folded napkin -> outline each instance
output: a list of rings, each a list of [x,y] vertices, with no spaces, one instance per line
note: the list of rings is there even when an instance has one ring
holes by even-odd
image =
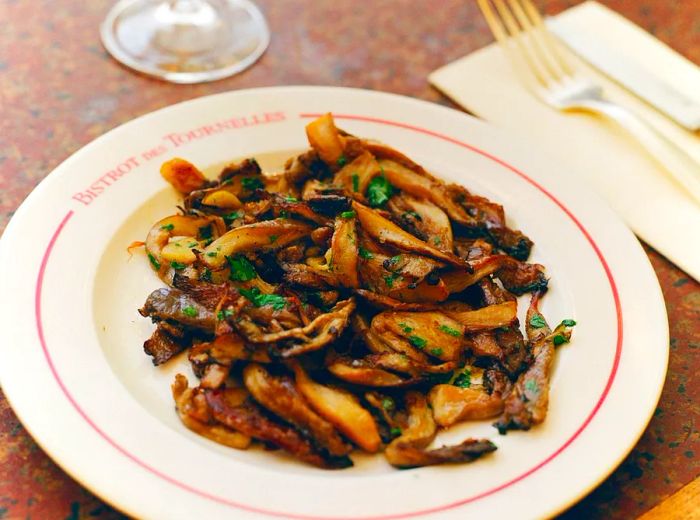
[[[587,114],[562,113],[543,104],[524,88],[501,49],[493,44],[441,68],[430,75],[430,82],[461,106],[496,125],[522,134],[561,165],[561,175],[575,175],[588,182],[640,237],[693,277],[700,281],[700,206],[661,168],[650,158],[639,144],[613,122]],[[700,94],[700,69],[627,20],[597,3],[590,1],[561,13],[554,22],[558,31],[566,30],[568,23],[590,29],[605,36],[605,41],[623,48],[629,57],[672,82],[684,82],[684,91],[696,100]],[[688,132],[573,55],[572,59],[580,71],[603,86],[606,97],[636,111],[700,162],[700,134]]]

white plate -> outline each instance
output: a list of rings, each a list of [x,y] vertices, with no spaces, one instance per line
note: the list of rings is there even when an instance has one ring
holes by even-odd
[[[456,111],[399,96],[357,90],[314,87],[290,87],[231,92],[179,104],[132,121],[104,135],[65,161],[31,194],[10,223],[0,243],[0,294],[4,295],[0,325],[5,334],[0,360],[0,381],[23,424],[52,458],[76,479],[121,510],[138,517],[159,518],[405,518],[430,514],[432,518],[539,517],[556,513],[582,496],[611,472],[638,440],[657,402],[666,372],[668,337],[665,309],[657,281],[637,240],[599,199],[570,178],[563,167],[530,150],[526,143]],[[486,435],[498,445],[498,452],[475,463],[400,471],[390,468],[381,457],[357,457],[353,469],[332,472],[305,466],[278,453],[232,450],[213,443],[186,430],[176,417],[168,388],[175,371],[190,371],[182,358],[156,370],[141,349],[153,326],[135,312],[152,289],[161,285],[140,253],[130,258],[125,249],[131,241],[142,240],[153,221],[172,212],[178,198],[157,173],[162,161],[180,155],[203,167],[246,155],[272,161],[275,152],[305,147],[304,126],[313,114],[334,111],[339,125],[353,134],[377,138],[407,153],[434,172],[504,204],[512,226],[523,229],[536,243],[531,260],[545,264],[552,281],[542,309],[551,322],[574,317],[578,322],[572,343],[559,349],[554,370],[549,416],[543,426],[500,437],[488,421],[463,425],[444,434],[443,440]]]

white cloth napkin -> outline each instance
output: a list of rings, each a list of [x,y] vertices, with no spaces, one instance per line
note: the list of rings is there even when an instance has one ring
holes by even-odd
[[[635,233],[696,279],[700,281],[700,207],[648,156],[642,147],[613,122],[587,114],[564,114],[549,107],[539,101],[523,87],[502,50],[493,44],[439,69],[429,76],[431,83],[464,108],[492,123],[520,134],[560,163],[562,175],[575,175],[583,179],[604,197]],[[576,24],[595,28],[597,33],[605,36],[605,41],[623,48],[629,57],[675,82],[683,82],[684,93],[697,100],[700,95],[700,69],[627,20],[597,3],[590,1],[561,13],[555,19],[559,30],[565,30],[567,24]],[[677,144],[700,162],[700,134],[687,131],[666,118],[648,105],[576,57],[571,57],[583,73],[601,84],[607,97],[640,113]]]

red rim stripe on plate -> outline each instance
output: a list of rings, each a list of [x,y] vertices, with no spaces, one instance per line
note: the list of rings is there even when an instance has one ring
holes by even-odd
[[[473,496],[447,504],[417,511],[379,516],[361,517],[324,517],[293,514],[263,509],[235,502],[222,497],[218,497],[179,481],[161,472],[129,452],[110,437],[89,417],[76,401],[57,372],[46,343],[43,330],[41,310],[41,300],[44,275],[53,248],[60,234],[73,214],[70,210],[60,223],[53,235],[43,256],[37,279],[35,294],[35,317],[40,343],[50,369],[63,393],[82,418],[109,444],[132,461],[156,476],[182,489],[207,499],[226,505],[252,512],[279,517],[308,520],[389,520],[412,517],[446,510],[470,503],[498,492],[526,478],[553,460],[575,440],[590,423],[601,407],[607,397],[616,375],[621,355],[623,334],[621,305],[616,284],[608,264],[599,248],[587,230],[566,206],[540,184],[516,168],[498,157],[467,143],[443,134],[409,124],[371,117],[342,114],[334,114],[334,119],[348,119],[392,126],[414,131],[452,143],[494,161],[520,177],[539,190],[559,207],[576,225],[594,250],[602,265],[609,282],[615,304],[617,319],[617,336],[616,349],[612,368],[607,382],[602,394],[591,412],[583,423],[566,442],[545,459],[524,473],[500,485]],[[301,113],[300,118],[315,118],[322,114]]]

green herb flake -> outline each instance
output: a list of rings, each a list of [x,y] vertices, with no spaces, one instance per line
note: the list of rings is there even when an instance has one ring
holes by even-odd
[[[360,246],[359,251],[359,256],[364,259],[370,259],[374,258],[374,256],[371,252],[366,249]]]
[[[234,257],[226,256],[230,269],[229,279],[236,281],[248,281],[258,277],[255,269],[251,262],[243,255],[237,255]]]
[[[430,349],[430,353],[435,356],[441,356],[443,353],[444,352],[442,348],[432,348],[434,349]]]
[[[402,430],[400,428],[396,427],[393,427],[390,429],[390,433],[392,437],[397,437],[401,435],[402,434]]]
[[[212,283],[212,274],[210,269],[205,267],[200,276],[200,280]]]
[[[285,210],[281,210],[283,211],[280,211],[279,216],[280,219],[289,219],[289,212]]]
[[[383,409],[389,411],[387,410],[391,410],[394,408],[395,404],[392,398],[388,397],[387,397],[383,399],[382,398],[381,404]]]
[[[542,315],[538,314],[534,314],[530,320],[529,323],[533,328],[542,328],[546,326],[547,325]]]
[[[381,207],[389,200],[392,195],[394,190],[393,187],[383,174],[373,178],[370,182],[367,189],[367,197],[371,207]]]
[[[341,155],[337,160],[336,162],[338,166],[342,167],[346,165],[347,163],[347,158],[343,155]]]
[[[219,253],[215,251],[211,251],[211,252],[206,253],[206,256],[211,257],[216,257],[218,254]]]
[[[160,226],[161,231],[162,230],[171,231],[174,229],[174,224],[170,223]]]
[[[428,341],[423,338],[416,335],[412,335],[408,337],[409,342],[415,347],[419,349],[424,349],[427,345]]]
[[[289,195],[287,195],[284,197],[287,202],[298,202],[298,200],[296,197]]]
[[[399,323],[399,326],[403,332],[408,334],[412,332],[413,330],[414,329],[405,323]]]
[[[278,240],[279,236],[280,235],[270,235],[269,239],[270,243],[274,243]]]
[[[187,266],[186,264],[174,261],[170,263],[170,266],[174,269],[178,271],[185,269]]]
[[[160,270],[161,266],[160,262],[149,252],[147,254],[150,263],[155,270],[158,271]]]
[[[396,273],[392,273],[392,274],[385,276],[384,277],[385,284],[390,288],[393,287],[394,282],[401,277],[400,275]]]
[[[447,325],[444,325],[444,324],[439,326],[439,330],[454,337],[460,337],[462,336],[462,332]]]
[[[569,343],[569,339],[565,336],[560,334],[556,334],[552,339],[554,346],[559,346],[565,343]]]
[[[433,243],[436,245],[440,245],[442,243],[442,239],[441,238],[436,236],[436,237],[433,238]]]
[[[576,321],[575,321],[571,319],[566,319],[562,321],[561,324],[567,327],[572,327],[576,325]]]
[[[357,173],[353,173],[351,176],[353,192],[359,192],[359,176]]]
[[[264,187],[262,180],[256,177],[249,177],[241,179],[241,183],[242,187],[246,190],[253,191],[257,189],[263,189]]]
[[[224,316],[223,311],[218,311],[217,314],[217,319],[218,321],[222,321],[224,320]]]
[[[539,388],[537,383],[535,379],[529,379],[525,382],[524,386],[525,390],[532,394],[535,394],[539,392]]]
[[[222,217],[227,225],[231,225],[234,221],[242,217],[243,213],[240,211],[235,211]]]
[[[349,211],[345,211],[340,214],[341,218],[345,218],[347,219],[354,218],[356,215],[355,211],[351,210]]]
[[[240,294],[242,295],[252,302],[255,307],[261,307],[267,305],[271,305],[274,310],[281,310],[285,308],[287,304],[286,298],[282,296],[274,294],[262,294],[259,289],[255,287],[249,290],[245,289],[239,289]]]
[[[198,311],[195,307],[189,306],[182,308],[183,315],[184,314],[190,317],[195,317],[198,315]]]
[[[455,386],[462,388],[469,388],[471,385],[471,371],[467,368],[462,371],[455,379],[452,384]]]

